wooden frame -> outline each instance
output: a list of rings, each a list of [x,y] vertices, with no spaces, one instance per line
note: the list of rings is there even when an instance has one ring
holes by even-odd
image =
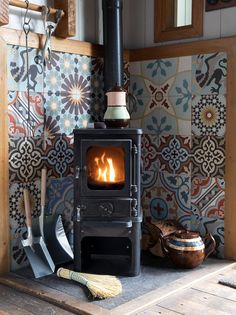
[[[174,0],[155,0],[154,15],[154,41],[156,42],[176,40],[195,37],[203,35],[203,8],[204,0],[192,0],[192,24],[190,25],[178,27],[174,27]]]

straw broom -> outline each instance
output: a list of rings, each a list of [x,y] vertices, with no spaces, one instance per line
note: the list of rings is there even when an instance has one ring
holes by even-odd
[[[82,273],[72,271],[68,269],[63,268],[59,268],[57,272],[57,276],[60,277],[67,279],[71,279],[80,283],[81,284],[86,286],[95,298],[103,299],[108,298],[114,297],[122,292],[122,287],[121,283],[118,278],[114,276],[102,275]]]

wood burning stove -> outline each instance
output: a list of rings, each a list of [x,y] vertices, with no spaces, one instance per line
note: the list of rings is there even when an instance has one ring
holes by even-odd
[[[140,161],[141,137],[142,131],[139,129],[79,129],[74,131],[75,180],[74,199],[74,265],[76,271],[88,271],[90,267],[96,272],[108,273],[104,260],[112,265],[117,262],[118,266],[109,273],[118,273],[129,275],[137,275],[140,270],[140,247],[142,212],[140,206]],[[99,270],[93,268],[97,265]]]

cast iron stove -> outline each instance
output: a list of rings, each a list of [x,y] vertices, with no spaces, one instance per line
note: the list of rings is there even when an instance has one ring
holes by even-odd
[[[116,263],[118,265],[110,273],[116,274],[131,275],[136,276],[140,271],[140,247],[142,212],[140,206],[140,189],[141,137],[142,131],[139,129],[79,129],[74,131],[75,178],[74,187],[74,267],[75,271],[91,271],[101,273],[108,273],[107,263]]]

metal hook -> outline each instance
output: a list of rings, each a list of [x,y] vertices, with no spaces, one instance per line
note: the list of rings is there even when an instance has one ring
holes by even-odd
[[[26,34],[27,36],[30,31],[30,24],[31,18],[28,19],[28,21],[26,21],[29,9],[29,1],[27,0],[25,0],[26,6],[26,11],[24,17],[23,29],[25,34]]]

